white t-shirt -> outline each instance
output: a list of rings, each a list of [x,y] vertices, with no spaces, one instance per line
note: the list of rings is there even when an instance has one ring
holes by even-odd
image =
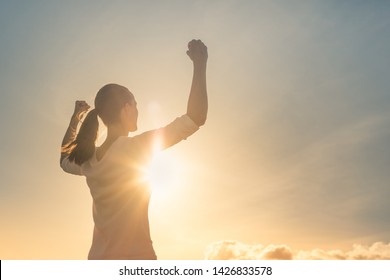
[[[64,171],[72,174],[85,176],[93,199],[93,218],[95,222],[92,245],[87,259],[156,259],[150,236],[148,216],[148,208],[150,197],[150,191],[144,177],[144,169],[154,152],[171,146],[186,138],[196,132],[199,128],[187,115],[183,115],[168,125],[162,128],[146,132],[134,137],[119,137],[107,150],[102,159],[98,160],[95,153],[91,159],[85,162],[80,166],[66,158],[62,160],[61,165]]]

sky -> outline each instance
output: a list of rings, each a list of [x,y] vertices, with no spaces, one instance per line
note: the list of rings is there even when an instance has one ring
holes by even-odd
[[[0,139],[0,259],[86,259],[91,242],[93,228],[91,198],[84,178],[64,173],[59,165],[59,148],[76,100],[85,100],[91,104],[97,91],[106,83],[119,83],[129,88],[136,97],[139,111],[138,133],[165,125],[185,112],[192,76],[192,65],[186,54],[188,40],[201,39],[209,47],[208,76],[209,111],[207,123],[193,136],[156,156],[154,168],[157,180],[150,203],[150,219],[152,240],[159,259],[311,259],[381,259],[390,259],[390,86],[390,36],[390,3],[386,1],[223,0],[205,1],[0,1],[0,127],[2,132]]]

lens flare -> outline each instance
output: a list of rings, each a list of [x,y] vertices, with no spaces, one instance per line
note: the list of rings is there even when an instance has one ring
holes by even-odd
[[[155,192],[166,192],[167,190],[172,188],[177,184],[179,175],[178,172],[177,164],[174,158],[165,153],[156,154],[148,167],[146,171],[146,177],[154,193]]]

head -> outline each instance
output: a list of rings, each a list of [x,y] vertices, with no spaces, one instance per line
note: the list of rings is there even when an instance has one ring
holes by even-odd
[[[97,114],[102,120],[104,124],[108,127],[112,125],[118,125],[122,126],[124,130],[128,132],[132,132],[137,130],[137,119],[138,117],[137,104],[133,95],[127,88],[116,84],[107,84],[100,89],[97,94],[95,98],[95,109]]]
[[[88,113],[81,126],[76,139],[65,148],[69,153],[69,159],[74,161],[80,165],[92,157],[95,150],[95,145],[98,134],[98,115],[105,125],[109,128],[112,126],[120,127],[125,133],[132,132],[137,130],[137,119],[138,117],[137,104],[132,93],[125,87],[115,84],[107,84],[100,89],[97,94],[94,102],[95,108]]]

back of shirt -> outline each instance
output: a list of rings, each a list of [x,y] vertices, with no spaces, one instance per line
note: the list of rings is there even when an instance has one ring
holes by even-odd
[[[127,259],[131,258],[140,259],[145,254],[154,256],[155,257],[150,236],[148,218],[148,208],[150,197],[150,191],[147,183],[143,177],[143,169],[147,164],[147,159],[152,157],[150,153],[148,157],[144,151],[133,138],[121,137],[115,141],[100,161],[97,161],[96,156],[82,166],[82,173],[86,176],[88,185],[93,199],[93,216],[95,225],[92,245],[88,259]]]
[[[70,173],[85,176],[93,199],[93,216],[95,225],[92,244],[88,259],[156,259],[150,236],[148,216],[148,207],[150,199],[150,191],[145,176],[145,170],[154,152],[171,146],[193,134],[199,128],[188,116],[184,115],[163,128],[146,132],[134,137],[119,137],[108,149],[102,159],[98,161],[95,153],[92,158],[80,166],[70,162],[66,157],[61,164],[64,170]]]

